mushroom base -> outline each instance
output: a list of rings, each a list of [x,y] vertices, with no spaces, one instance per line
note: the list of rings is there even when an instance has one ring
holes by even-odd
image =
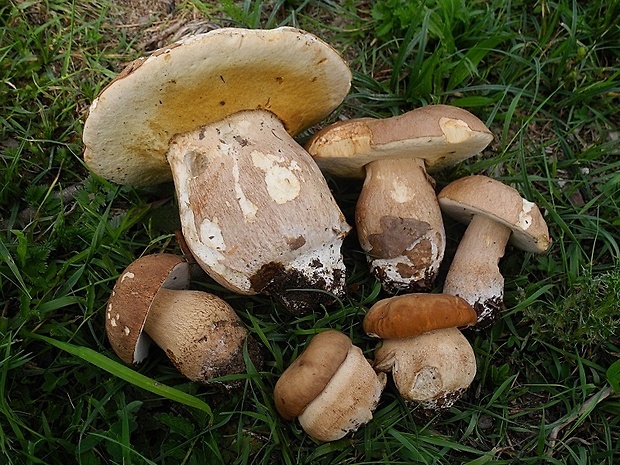
[[[316,260],[310,266],[310,272],[299,268],[287,267],[279,263],[272,262],[265,265],[254,275],[249,278],[253,288],[260,289],[262,293],[276,297],[291,314],[302,314],[313,310],[322,305],[332,305],[336,300],[344,295],[345,277],[344,267],[331,269],[326,277],[324,267],[320,261]],[[316,269],[316,273],[312,273],[312,266]],[[321,290],[330,289],[329,294]]]

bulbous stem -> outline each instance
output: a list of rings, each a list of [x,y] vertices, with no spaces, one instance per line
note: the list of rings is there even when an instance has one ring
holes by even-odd
[[[499,261],[504,255],[506,246],[512,231],[507,227],[482,215],[474,215],[459,244],[445,280],[443,292],[461,297],[474,307],[478,315],[478,327],[487,326],[497,319],[503,306],[504,284],[504,279],[500,272],[498,265]]]
[[[382,284],[385,290],[391,293],[399,291],[416,292],[430,289],[444,255],[445,245],[445,236],[442,217],[434,189],[434,181],[428,176],[422,159],[400,158],[373,161],[366,166],[366,178],[356,207],[356,224],[361,246],[367,252],[372,272]]]
[[[335,201],[324,178],[313,159],[286,131],[281,121],[268,111],[257,110],[237,113],[225,119],[173,139],[168,154],[177,192],[182,227],[187,243],[198,262],[210,276],[232,291],[244,294],[264,293],[279,296],[293,313],[325,303],[326,292],[308,292],[304,294],[290,289],[319,289],[338,296],[343,295],[345,271],[340,250],[343,239],[350,229]]]
[[[161,288],[151,306],[144,328],[149,337],[165,352],[178,370],[192,381],[204,382],[223,375],[243,372],[245,368],[243,357],[243,345],[248,337],[248,333],[241,320],[227,303],[218,297],[201,291],[173,290]]]

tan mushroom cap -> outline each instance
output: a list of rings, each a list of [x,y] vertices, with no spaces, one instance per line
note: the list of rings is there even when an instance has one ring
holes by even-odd
[[[477,314],[471,305],[461,298],[446,294],[411,293],[384,299],[377,302],[370,308],[363,321],[363,329],[369,336],[387,339],[407,338],[438,329],[457,327],[465,327],[476,324]]]
[[[290,420],[300,415],[304,410],[324,389],[346,358],[352,343],[348,336],[335,330],[329,330],[316,334],[301,354],[284,372],[276,383],[274,390],[275,405],[278,411],[285,419]]]
[[[438,195],[438,201],[443,212],[452,217],[462,222],[469,223],[474,215],[480,215],[493,220],[509,228],[512,232],[510,239],[511,244],[527,252],[543,253],[549,249],[551,242],[547,225],[538,207],[533,203],[523,198],[517,190],[501,182],[482,175],[474,175],[458,179],[447,185]]]
[[[365,174],[364,166],[376,160],[394,158],[420,158],[425,160],[427,170],[432,171],[453,165],[482,151],[493,140],[493,135],[481,120],[466,110],[448,105],[428,105],[394,117],[381,119],[363,118],[334,123],[315,134],[306,144],[306,148],[324,171],[339,177],[364,178]]]
[[[235,28],[223,28],[187,38],[144,59],[136,60],[105,88],[91,106],[83,134],[85,161],[95,174],[122,184],[153,184],[170,180],[171,174],[166,158],[169,142],[174,135],[189,132],[243,110],[267,109],[281,120],[289,134],[294,135],[325,118],[340,104],[350,89],[351,73],[347,65],[333,48],[313,35],[291,27],[282,27],[270,30],[254,30]]]
[[[144,325],[151,306],[157,294],[161,288],[176,290],[184,289],[189,286],[190,273],[189,266],[183,259],[171,254],[154,254],[141,257],[130,264],[123,272],[117,280],[107,304],[105,324],[108,339],[113,349],[122,361],[128,364],[134,364],[139,363],[146,357],[150,340],[143,331]]]

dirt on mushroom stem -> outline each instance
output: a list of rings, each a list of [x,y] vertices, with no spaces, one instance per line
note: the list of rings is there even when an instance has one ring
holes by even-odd
[[[340,298],[344,296],[345,273],[337,269],[333,273],[333,284],[329,285],[322,276],[318,274],[312,279],[295,269],[287,269],[280,263],[271,262],[262,266],[259,271],[249,278],[253,288],[258,290],[262,293],[273,296],[280,300],[287,311],[294,315],[300,315],[324,306],[331,306]],[[317,289],[327,289],[332,288],[338,294],[317,291]],[[317,261],[316,268],[323,268],[322,264]]]

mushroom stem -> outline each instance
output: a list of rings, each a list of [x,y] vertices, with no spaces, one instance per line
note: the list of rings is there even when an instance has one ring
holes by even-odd
[[[395,293],[399,291],[416,292],[430,289],[444,255],[445,245],[445,236],[442,217],[434,188],[434,180],[426,173],[424,159],[412,159],[396,158],[376,160],[366,165],[366,177],[356,208],[356,224],[361,246],[367,252],[372,272],[382,284],[386,292]]]
[[[196,259],[209,275],[228,289],[244,294],[262,293],[275,295],[283,300],[290,312],[299,313],[326,302],[324,292],[294,292],[289,289],[319,289],[340,297],[344,292],[345,270],[340,250],[343,239],[350,229],[334,199],[324,178],[312,158],[287,132],[282,122],[272,113],[260,109],[236,113],[222,120],[174,138],[167,154],[175,182],[183,232]]]
[[[155,297],[144,325],[144,330],[155,343],[165,351],[171,361],[182,374],[193,381],[203,382],[227,373],[239,373],[245,369],[243,357],[243,346],[249,335],[243,324],[232,308],[220,298],[204,292],[187,290],[174,290],[161,288]]]
[[[480,215],[474,215],[459,244],[445,280],[443,292],[463,298],[474,308],[478,316],[478,326],[485,326],[492,323],[499,316],[499,312],[503,306],[504,280],[498,266],[499,260],[503,257],[507,243],[512,232],[510,228],[498,222]]]

